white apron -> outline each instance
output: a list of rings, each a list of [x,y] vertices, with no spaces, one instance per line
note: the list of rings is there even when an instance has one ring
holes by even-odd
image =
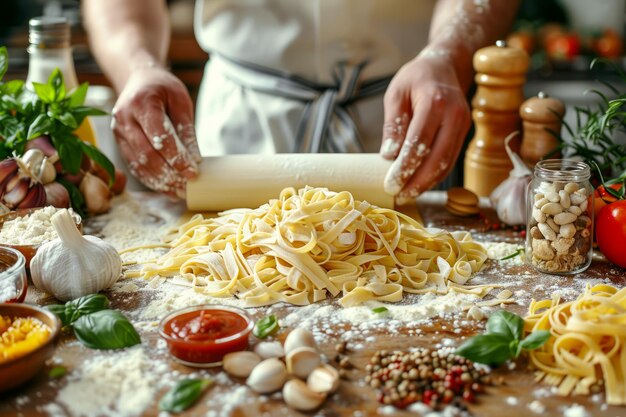
[[[436,0],[196,0],[195,31],[200,45],[210,54],[197,102],[196,119],[199,145],[204,156],[240,153],[332,152],[377,152],[381,141],[383,118],[382,96],[390,79],[400,67],[411,59],[426,45],[430,20]]]

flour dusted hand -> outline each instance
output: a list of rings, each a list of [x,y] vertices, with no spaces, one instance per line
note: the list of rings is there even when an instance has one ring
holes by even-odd
[[[114,109],[114,119],[112,127],[123,156],[128,164],[130,172],[149,188],[175,196],[184,197],[186,180],[197,176],[200,155],[194,131],[192,102],[186,89],[182,82],[163,68],[156,66],[148,66],[133,72],[124,87]]]
[[[446,176],[451,169],[460,152],[464,137],[470,125],[470,111],[456,74],[445,51],[437,52],[430,51],[421,54],[401,68],[391,82],[384,99],[385,120],[381,151],[382,156],[387,159],[395,159],[387,174],[385,181],[385,190],[401,200],[413,198],[434,186]]]

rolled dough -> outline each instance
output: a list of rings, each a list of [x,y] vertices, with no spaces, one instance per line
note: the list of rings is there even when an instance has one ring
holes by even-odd
[[[325,187],[333,191],[350,191],[357,200],[365,200],[380,207],[393,208],[394,198],[384,192],[383,182],[391,161],[384,160],[379,154],[275,154],[271,155],[233,155],[214,157],[204,157],[201,163],[199,176],[187,184],[187,206],[190,211],[220,211],[235,208],[255,208],[279,196],[280,191],[286,187],[300,188],[306,186]]]

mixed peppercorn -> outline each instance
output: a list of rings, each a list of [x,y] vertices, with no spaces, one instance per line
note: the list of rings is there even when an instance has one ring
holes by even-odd
[[[366,367],[366,373],[365,382],[378,391],[378,401],[384,404],[404,408],[415,402],[422,402],[434,409],[447,404],[453,404],[460,408],[464,408],[462,400],[473,403],[477,394],[483,391],[483,385],[491,383],[491,377],[486,369],[476,368],[472,362],[454,354],[452,349],[431,350],[426,348],[419,348],[410,352],[390,351],[379,351],[374,354]]]

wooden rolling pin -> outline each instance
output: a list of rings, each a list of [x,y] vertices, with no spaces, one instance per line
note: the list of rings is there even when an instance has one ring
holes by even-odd
[[[200,176],[187,183],[187,208],[193,211],[220,211],[235,208],[255,208],[279,196],[280,191],[286,187],[301,188],[305,186],[324,187],[334,191],[350,191],[357,200],[365,200],[380,207],[393,208],[394,198],[384,192],[383,182],[391,161],[384,160],[379,154],[274,154],[272,155],[234,155],[210,157],[204,157],[200,167]]]

